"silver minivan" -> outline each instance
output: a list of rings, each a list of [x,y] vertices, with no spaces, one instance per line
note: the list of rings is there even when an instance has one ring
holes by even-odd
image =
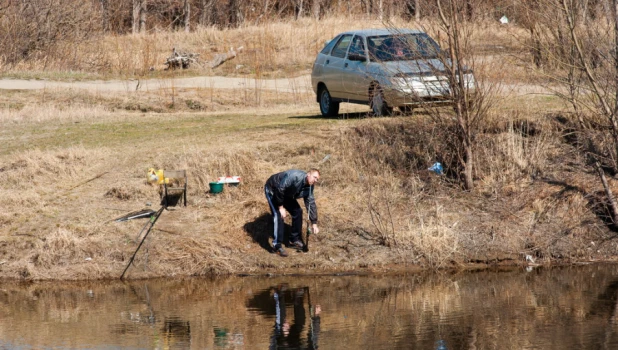
[[[323,116],[331,117],[338,115],[340,102],[345,102],[369,105],[376,116],[390,115],[395,106],[405,113],[415,108],[429,103],[433,105],[452,102],[450,83],[446,75],[442,51],[437,43],[423,31],[407,29],[365,29],[341,33],[327,43],[317,56],[312,69],[312,85]],[[472,71],[466,71],[463,76],[467,87],[473,87],[475,83]]]

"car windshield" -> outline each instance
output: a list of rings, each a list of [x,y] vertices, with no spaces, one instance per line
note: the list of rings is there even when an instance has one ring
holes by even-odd
[[[369,50],[370,56],[377,61],[392,61],[403,60],[426,59],[437,58],[440,52],[440,49],[436,42],[423,32],[419,34],[399,34],[383,36],[373,36],[367,37],[367,43]]]

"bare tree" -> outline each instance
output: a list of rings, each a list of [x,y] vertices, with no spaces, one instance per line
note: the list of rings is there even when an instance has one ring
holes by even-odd
[[[190,1],[188,0],[184,0],[184,7],[183,5],[184,11],[183,12],[184,18],[183,16],[184,24],[184,28],[185,32],[189,32],[190,30],[190,13],[191,15],[190,6]]]
[[[229,0],[226,11],[227,13],[227,17],[228,21],[227,22],[228,26],[232,27],[236,27],[240,25],[242,20],[242,15],[240,9],[240,0]]]
[[[415,10],[414,12],[415,16],[415,20],[418,21],[420,20],[420,8],[419,1],[421,0],[414,0],[414,6]]]
[[[378,2],[378,18],[380,21],[384,21],[385,20],[384,15],[384,0],[377,0]]]
[[[144,32],[146,30],[147,6],[146,0],[132,0],[132,34],[136,34],[140,32]]]
[[[110,30],[109,15],[109,0],[99,0],[99,1],[101,8],[101,26],[104,32],[108,32]]]
[[[468,13],[467,3],[455,0],[435,0],[439,18],[438,31],[445,36],[446,50],[441,58],[449,83],[451,98],[453,102],[454,119],[442,110],[436,109],[431,112],[434,119],[452,131],[453,137],[452,143],[457,162],[461,167],[464,187],[468,190],[474,189],[475,159],[476,141],[479,133],[483,130],[483,123],[491,106],[490,98],[496,87],[486,83],[482,84],[478,81],[471,81],[471,72],[475,65],[470,39],[472,35],[473,26],[466,20]]]
[[[361,0],[361,5],[364,9],[367,16],[368,17],[373,13],[373,9],[374,5],[373,0]]]
[[[404,12],[406,18],[409,19],[414,18],[417,23],[420,19],[419,2],[421,0],[403,0],[403,14]]]
[[[66,51],[67,47],[77,49],[77,45],[64,46],[64,51],[58,51],[61,43],[78,43],[89,39],[101,31],[101,23],[99,15],[97,2],[62,0],[20,0],[22,1],[1,2],[0,21],[0,59],[9,64],[15,64],[23,61],[39,59],[47,66],[49,60],[60,59],[56,61],[69,63],[74,55]]]
[[[544,69],[545,75],[550,83],[546,87],[572,105],[579,132],[583,152],[587,156],[590,166],[595,168],[604,187],[614,221],[618,220],[618,207],[606,178],[604,169],[610,169],[614,173],[618,173],[618,55],[618,0],[612,0],[608,17],[592,18],[594,12],[590,7],[590,2],[585,0],[544,0],[543,7],[546,11],[538,11],[537,21],[539,44],[538,49],[549,64]]]
[[[143,33],[146,31],[147,11],[147,0],[141,0],[139,12],[139,32]]]
[[[321,18],[322,4],[322,0],[313,0],[312,5],[312,14],[315,19],[318,20]]]
[[[437,51],[420,54],[421,59],[416,60],[419,70],[427,70],[423,74],[430,73],[431,78],[416,78],[432,86],[438,96],[426,100],[428,96],[419,96],[412,94],[408,97],[413,103],[398,108],[405,113],[410,113],[419,105],[423,107],[438,128],[443,131],[446,139],[441,141],[446,145],[439,156],[449,169],[449,173],[459,179],[466,190],[474,190],[477,138],[485,129],[484,122],[494,101],[493,96],[498,86],[482,80],[482,75],[474,74],[475,58],[471,42],[474,26],[466,20],[467,15],[465,3],[457,0],[432,0],[439,13],[439,21],[430,21],[421,27],[426,32],[445,38],[443,45],[447,50],[434,49]],[[380,103],[380,89],[370,89],[370,103],[375,115],[390,114],[391,107]],[[418,52],[420,47],[427,47],[434,44],[422,44],[402,38],[398,46],[406,42],[408,52]],[[396,76],[408,77],[411,73],[402,71],[391,73]],[[410,90],[414,91],[414,79],[410,79]],[[393,24],[387,24],[396,34],[397,30]]]
[[[297,20],[301,17],[303,16],[304,8],[304,0],[292,0],[294,5],[294,14],[295,20]]]
[[[466,20],[470,21],[473,20],[475,9],[475,7],[474,0],[466,0],[465,5],[466,8],[465,9]]]
[[[199,23],[204,26],[208,26],[216,24],[217,19],[218,15],[216,3],[218,2],[215,0],[200,0],[200,4],[199,8],[200,12]]]
[[[132,0],[132,34],[137,34],[139,31],[139,22],[141,7],[141,0]]]
[[[528,3],[524,2],[520,3],[516,8],[517,13],[519,13],[518,20],[519,25],[528,30],[530,35],[530,42],[528,45],[534,63],[537,68],[540,68],[544,62],[543,51],[541,47],[541,42],[539,30],[539,19],[542,3],[534,1]]]

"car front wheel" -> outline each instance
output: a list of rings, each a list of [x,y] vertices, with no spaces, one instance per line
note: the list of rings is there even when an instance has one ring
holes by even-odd
[[[333,100],[327,88],[322,86],[319,93],[320,99],[320,108],[321,114],[325,117],[333,117],[338,115],[339,111],[340,103]]]
[[[378,85],[371,90],[369,104],[372,110],[374,116],[390,116],[392,113],[392,107],[388,106],[387,102],[385,101],[383,92],[381,87]]]

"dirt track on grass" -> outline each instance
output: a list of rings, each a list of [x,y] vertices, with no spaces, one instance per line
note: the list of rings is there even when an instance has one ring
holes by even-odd
[[[162,89],[181,88],[224,89],[262,89],[290,93],[299,93],[311,91],[311,80],[308,74],[293,78],[265,79],[213,76],[208,76],[184,78],[154,79],[142,80],[138,79],[102,81],[104,80],[67,82],[43,80],[0,79],[0,89],[9,90],[33,90],[62,88],[67,89],[84,89],[103,92],[114,91],[118,92],[145,91],[150,91]]]
[[[180,88],[215,89],[247,89],[266,90],[284,93],[311,93],[311,75],[306,74],[297,77],[273,79],[259,79],[247,77],[204,76],[187,78],[114,80],[105,81],[101,80],[68,82],[44,80],[0,79],[0,90],[21,90],[64,89],[84,89],[89,91],[112,92],[154,91],[163,89]],[[514,94],[518,95],[531,94],[549,94],[548,90],[540,85],[524,84],[501,84],[500,88],[501,94]]]

